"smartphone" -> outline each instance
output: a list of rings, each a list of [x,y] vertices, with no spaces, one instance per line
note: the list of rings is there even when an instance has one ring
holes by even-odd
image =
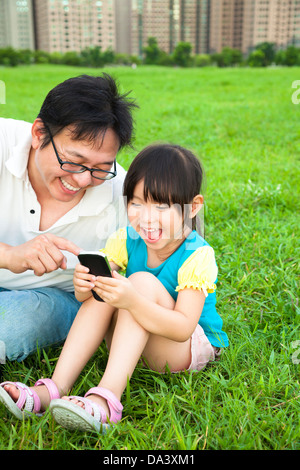
[[[83,251],[79,253],[78,258],[82,265],[89,268],[91,274],[98,276],[112,277],[111,270],[109,263],[105,254],[99,251]],[[92,290],[92,293],[95,299],[99,301],[103,301],[104,300],[100,297]]]

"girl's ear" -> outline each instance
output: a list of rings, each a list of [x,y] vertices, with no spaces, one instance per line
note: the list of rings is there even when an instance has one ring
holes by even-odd
[[[199,194],[195,196],[191,204],[191,208],[189,216],[191,219],[195,217],[202,207],[204,202],[204,200],[203,196]]]

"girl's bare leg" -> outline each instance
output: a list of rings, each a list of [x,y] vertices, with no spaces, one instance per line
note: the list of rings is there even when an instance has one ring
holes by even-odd
[[[81,307],[73,323],[63,348],[53,375],[52,380],[58,385],[62,393],[68,393],[86,364],[100,345],[109,327],[115,308],[103,302],[98,302],[93,298],[89,298]]]
[[[92,297],[83,303],[76,316],[68,335],[56,366],[52,379],[58,388],[61,396],[67,394],[72,387],[85,365],[95,352],[101,343],[109,327],[115,309],[104,302],[98,302]],[[49,394],[45,386],[31,387],[38,395],[41,401],[42,411],[49,405]],[[9,385],[4,387],[16,402],[19,396],[19,391],[14,385]]]
[[[128,310],[119,310],[113,332],[109,330],[107,341],[110,348],[109,359],[103,376],[98,386],[106,388],[113,392],[119,400],[137,364],[142,354],[152,369],[160,371],[164,371],[167,365],[172,370],[182,370],[188,367],[191,359],[190,346],[190,339],[185,342],[177,342],[155,335],[151,334],[142,327],[132,316]],[[152,300],[167,308],[174,308],[175,302],[160,282],[151,275],[144,273],[137,273],[130,278],[134,284],[136,289]],[[95,395],[90,395],[89,398],[98,403],[105,409],[108,415],[108,408],[105,400]],[[73,401],[84,408],[82,402]]]

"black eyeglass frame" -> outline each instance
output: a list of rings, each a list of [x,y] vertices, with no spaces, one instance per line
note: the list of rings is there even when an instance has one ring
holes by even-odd
[[[71,173],[77,174],[82,173],[86,171],[90,172],[93,178],[100,180],[105,180],[107,181],[112,179],[117,176],[116,162],[116,158],[114,161],[114,168],[113,172],[109,171],[89,168],[84,165],[68,161],[64,161],[60,158],[53,139],[52,135],[48,126],[45,126],[49,134],[50,139],[55,153],[61,169],[66,172]],[[62,167],[66,164],[69,164],[80,167],[81,169],[77,171],[75,170],[68,170]],[[105,177],[99,177],[94,175],[95,172],[104,173],[108,176]]]

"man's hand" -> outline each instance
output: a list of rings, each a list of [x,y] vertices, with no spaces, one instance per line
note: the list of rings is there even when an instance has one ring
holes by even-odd
[[[38,236],[31,240],[21,245],[14,247],[6,245],[3,254],[2,260],[5,260],[3,267],[14,273],[21,273],[29,270],[33,270],[36,276],[41,276],[46,273],[52,272],[59,268],[66,269],[66,259],[61,250],[67,251],[77,255],[80,253],[80,248],[67,239],[50,234],[45,235],[44,234]]]

